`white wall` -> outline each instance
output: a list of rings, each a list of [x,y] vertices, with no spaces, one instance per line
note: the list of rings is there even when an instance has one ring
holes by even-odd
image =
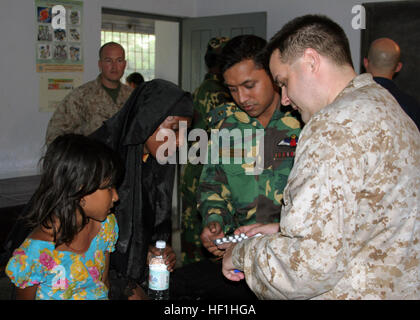
[[[46,127],[51,114],[39,112],[39,74],[35,72],[35,11],[34,0],[0,0],[0,30],[2,34],[0,44],[1,55],[0,64],[1,77],[0,91],[0,178],[37,174],[37,163],[42,151]],[[162,15],[185,17],[219,15],[263,11],[267,11],[267,35],[269,39],[284,23],[297,16],[309,13],[323,13],[340,23],[349,37],[355,68],[359,69],[360,31],[351,29],[352,7],[359,2],[355,0],[200,0],[84,0],[83,21],[83,43],[84,65],[83,81],[85,82],[95,78],[98,72],[97,65],[97,54],[100,44],[101,8],[106,7]],[[161,56],[162,65],[157,66],[157,76],[178,82],[173,72],[178,61],[165,60]],[[374,2],[374,0],[364,0],[360,2]],[[162,24],[158,28],[169,26]]]
[[[178,22],[164,21],[157,20],[155,23],[156,47],[155,66],[155,78],[162,78],[179,85],[179,38],[180,26]]]
[[[1,59],[0,106],[0,178],[4,178],[35,174],[37,173],[37,163],[43,151],[43,147],[46,127],[52,114],[47,112],[39,112],[39,75],[35,70],[35,9],[34,0],[1,0],[0,5],[0,30],[2,34],[0,44]],[[186,16],[190,17],[195,15],[196,0],[83,0],[83,42],[84,66],[83,81],[85,82],[95,78],[98,74],[97,61],[97,56],[100,45],[101,11],[102,7],[136,11],[147,13],[182,17]],[[159,71],[161,77],[165,77],[165,71]],[[175,77],[171,74],[167,77]]]
[[[205,16],[263,11],[267,12],[267,41],[286,23],[295,17],[307,14],[321,14],[326,15],[341,25],[349,39],[354,66],[357,72],[359,71],[360,49],[360,30],[354,30],[351,26],[351,22],[355,14],[352,14],[352,7],[358,4],[373,2],[380,2],[376,0],[278,0],[214,0],[210,1],[202,0],[197,0],[197,16]],[[391,0],[379,0],[382,1],[393,1]]]
[[[36,165],[41,145],[41,137],[44,133],[45,127],[50,115],[38,112],[38,76],[35,70],[35,10],[33,1],[17,0],[0,1],[0,29],[2,34],[0,44],[0,52],[2,52],[1,65],[0,106],[0,174],[6,175],[23,174],[32,170]]]

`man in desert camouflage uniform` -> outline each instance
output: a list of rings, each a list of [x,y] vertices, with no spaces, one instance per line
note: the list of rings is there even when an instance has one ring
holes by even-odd
[[[202,163],[194,164],[188,163],[184,168],[180,185],[182,204],[181,254],[181,258],[183,265],[202,260],[207,252],[201,245],[200,236],[202,229],[202,220],[200,215],[197,210],[197,191],[198,183],[202,170]],[[222,76],[220,72],[220,60],[221,50],[229,39],[225,37],[216,37],[209,40],[205,57],[205,61],[208,71],[203,82],[195,91],[193,95],[194,111],[194,119],[192,129],[202,129],[209,132],[208,115],[211,110],[232,100],[228,89],[224,86]]]
[[[296,18],[284,26],[271,40],[267,47],[270,68],[273,78],[282,89],[282,103],[289,103],[300,111],[306,124],[299,138],[294,165],[284,192],[284,203],[279,224],[253,225],[239,228],[238,232],[246,232],[250,236],[259,232],[266,235],[246,240],[227,249],[223,259],[223,273],[230,280],[238,281],[244,278],[256,295],[262,299],[420,299],[420,192],[420,134],[416,126],[387,90],[376,83],[370,74],[357,75],[353,68],[347,37],[340,26],[325,16],[308,15]]]
[[[121,83],[120,80],[123,75],[126,66],[125,53],[123,47],[117,43],[110,42],[103,45],[99,51],[99,58],[98,65],[101,72],[95,80],[88,82],[69,93],[58,106],[51,118],[48,125],[46,135],[46,144],[50,143],[58,136],[67,133],[75,133],[88,135],[100,127],[104,121],[112,117],[116,112],[120,110],[132,92],[131,88]]]
[[[252,300],[256,298],[245,283],[229,283],[224,280],[221,271],[221,257],[224,251],[215,245],[213,241],[240,226],[258,221],[266,223],[279,220],[283,189],[286,184],[288,175],[293,165],[294,153],[297,139],[300,132],[300,122],[292,116],[281,111],[280,95],[265,67],[259,60],[259,53],[264,47],[267,41],[254,35],[242,35],[231,39],[222,50],[222,70],[225,83],[228,87],[235,102],[221,106],[210,112],[210,127],[222,134],[223,129],[228,133],[226,139],[233,142],[226,147],[220,142],[221,150],[216,150],[220,160],[216,164],[212,163],[212,145],[217,142],[211,138],[207,154],[209,161],[204,165],[198,189],[198,208],[203,218],[203,230],[200,237],[205,248],[216,257],[188,265],[172,274],[172,299],[186,294],[201,299],[210,299],[215,297],[225,300],[235,299]],[[242,139],[236,140],[232,137],[238,132]]]

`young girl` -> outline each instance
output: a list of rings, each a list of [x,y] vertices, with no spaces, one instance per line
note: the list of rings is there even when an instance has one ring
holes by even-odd
[[[145,295],[141,287],[147,288],[148,271],[147,262],[147,257],[154,252],[156,240],[164,240],[170,245],[172,228],[172,204],[175,175],[175,164],[162,164],[163,157],[175,155],[176,148],[186,143],[186,129],[191,122],[193,114],[193,106],[190,94],[182,90],[176,85],[168,81],[160,79],[155,79],[143,83],[135,89],[121,110],[108,120],[95,132],[91,136],[105,143],[119,152],[125,165],[125,176],[118,190],[121,198],[121,202],[116,209],[116,215],[120,229],[119,238],[115,252],[111,254],[110,265],[110,299],[142,299]],[[168,244],[163,254],[166,259],[169,271],[173,271],[176,261],[176,254]],[[163,138],[158,136],[165,132],[172,133],[173,143],[169,143],[168,136]],[[168,148],[162,146],[167,143]]]
[[[48,148],[43,159],[41,182],[33,197],[33,202],[26,218],[28,224],[33,230],[19,248],[15,250],[6,267],[6,274],[16,286],[16,299],[108,299],[108,279],[109,255],[113,250],[118,237],[118,226],[114,215],[109,212],[119,198],[115,188],[121,174],[121,163],[116,153],[103,144],[81,135],[68,134],[56,138]]]

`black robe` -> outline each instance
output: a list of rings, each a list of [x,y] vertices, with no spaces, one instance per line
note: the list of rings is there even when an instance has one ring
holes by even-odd
[[[175,165],[171,164],[160,165],[151,155],[144,164],[142,160],[144,144],[168,115],[172,115],[175,108],[188,111],[183,116],[191,116],[193,105],[191,95],[168,81],[157,79],[142,84],[135,89],[121,110],[103,124],[98,130],[90,136],[104,142],[119,153],[125,165],[125,171],[122,183],[118,188],[119,202],[115,208],[115,212],[119,227],[119,236],[115,252],[111,254],[111,269],[115,269],[119,274],[138,283],[142,283],[147,275],[147,268],[146,263],[148,246],[158,240],[170,241],[171,229],[172,194],[174,181]]]

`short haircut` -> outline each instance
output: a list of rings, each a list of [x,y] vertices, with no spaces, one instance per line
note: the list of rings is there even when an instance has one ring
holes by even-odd
[[[144,82],[144,78],[141,73],[136,72],[134,72],[127,76],[126,81],[128,83],[133,83],[137,86]]]
[[[266,40],[262,38],[255,35],[241,35],[233,38],[227,43],[223,49],[222,54],[221,70],[222,74],[234,65],[245,60],[253,60],[257,68],[266,69],[265,66],[264,59],[262,59],[261,54],[266,44]]]
[[[125,54],[125,51],[123,47],[119,43],[115,42],[108,42],[104,44],[103,44],[100,49],[99,52],[99,59],[103,58],[102,57],[102,53],[105,47],[113,45],[113,46],[117,46],[121,48]]]
[[[269,42],[266,48],[266,57],[270,57],[273,52],[277,49],[281,52],[281,59],[284,63],[288,62],[292,62],[296,59],[302,56],[305,49],[310,48],[314,49],[321,55],[329,58],[335,63],[340,66],[347,64],[353,67],[350,48],[347,36],[342,28],[338,24],[327,17],[322,15],[306,15],[296,18],[284,25],[281,30],[274,35]]]

